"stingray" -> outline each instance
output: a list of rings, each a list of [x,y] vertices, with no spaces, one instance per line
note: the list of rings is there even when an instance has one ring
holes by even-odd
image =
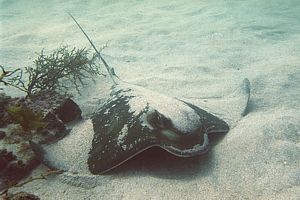
[[[181,157],[190,157],[200,155],[206,153],[209,148],[209,135],[214,134],[223,134],[227,133],[232,125],[244,115],[248,103],[250,92],[250,84],[248,79],[244,79],[243,83],[234,91],[228,95],[217,98],[195,98],[191,99],[187,98],[174,98],[147,89],[143,87],[125,82],[121,80],[115,75],[114,70],[110,68],[88,36],[73,16],[69,14],[91,44],[98,56],[105,66],[112,81],[112,85],[110,96],[106,102],[88,119],[76,124],[68,136],[55,144],[43,146],[43,160],[49,166],[70,171],[83,172],[90,172],[93,174],[102,174],[118,166],[138,154],[149,148],[156,146],[160,147],[172,154]],[[227,122],[219,117],[227,118]],[[222,103],[222,107],[218,106]]]

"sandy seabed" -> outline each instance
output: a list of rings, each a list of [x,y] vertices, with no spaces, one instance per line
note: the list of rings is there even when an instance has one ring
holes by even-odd
[[[102,52],[104,57],[122,79],[170,96],[190,98],[201,97],[214,97],[226,92],[231,84],[241,82],[245,77],[251,81],[252,90],[247,115],[239,121],[222,140],[212,146],[210,152],[201,158],[179,159],[157,149],[146,152],[109,174],[96,177],[84,176],[77,180],[76,175],[70,185],[70,173],[30,183],[18,189],[36,194],[43,199],[299,199],[300,193],[300,56],[300,3],[296,0],[275,0],[270,2],[257,0],[241,1],[214,0],[210,1],[98,1],[81,1],[0,0],[0,20],[1,26],[0,51],[1,65],[13,68],[31,65],[34,58],[44,48],[47,53],[65,44],[78,47],[91,47],[66,12],[71,12],[77,19],[99,48],[108,42],[108,46]],[[77,97],[78,101],[87,104],[91,98],[98,98],[100,103],[107,95],[109,84],[102,77],[81,97]],[[8,90],[9,95],[18,95],[18,91]],[[33,174],[38,175],[43,170],[41,166]]]

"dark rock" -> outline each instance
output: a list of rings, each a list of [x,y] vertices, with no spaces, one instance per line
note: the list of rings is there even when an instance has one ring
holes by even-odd
[[[0,172],[1,174],[2,170],[4,170],[7,164],[7,161],[2,157],[0,157]]]
[[[48,123],[47,128],[49,130],[54,130],[60,132],[65,131],[66,129],[65,125],[62,120],[59,119],[57,115],[52,112],[48,112],[46,116],[45,115],[44,120]]]
[[[15,183],[17,182],[29,174],[40,162],[36,155],[34,153],[30,148],[25,150],[24,146],[28,145],[30,147],[29,143],[27,142],[22,142],[24,143],[14,144],[9,144],[9,149],[11,149],[14,151],[9,151],[6,149],[0,149],[0,179],[2,182],[0,189],[0,191],[4,189],[10,185],[11,183]],[[8,144],[3,144],[3,139],[1,142],[3,147],[8,146]]]
[[[70,122],[81,118],[81,111],[78,105],[74,101],[67,97],[54,92],[49,93],[49,92],[40,91],[40,92],[30,97],[30,99],[27,99],[26,103],[33,111],[40,112],[41,110],[44,115],[44,121],[48,123],[46,128],[47,132],[44,129],[43,131],[41,140],[33,140],[35,142],[43,144],[47,143],[51,143],[63,138],[69,131],[66,128],[65,124]]]
[[[69,132],[65,124],[67,123],[81,118],[81,111],[78,105],[68,97],[59,94],[55,92],[44,92],[43,91],[26,98],[13,98],[0,94],[0,128],[5,127],[5,132],[0,130],[0,191],[6,189],[26,176],[41,162],[41,158],[36,153],[30,143],[31,141],[37,144],[47,144],[55,142],[66,136]],[[15,113],[8,109],[14,106],[23,108],[22,110]],[[28,128],[24,127],[24,123],[28,125],[31,123],[37,126],[28,126]],[[23,197],[18,197],[18,199],[22,199]],[[20,117],[22,117],[20,122]]]
[[[66,128],[65,124],[70,122],[81,118],[81,111],[78,105],[72,100],[68,97],[60,94],[56,92],[49,92],[41,91],[33,95],[29,97],[31,98],[26,99],[26,105],[36,112],[42,112],[44,117],[43,119],[47,124],[46,130],[39,130],[43,132],[40,139],[33,139],[33,141],[39,143],[43,144],[47,143],[51,143],[63,138],[68,132]]]
[[[7,163],[8,162],[12,161],[16,159],[16,155],[15,157],[12,152],[9,152],[5,149],[1,149],[0,152],[0,158],[4,159]]]
[[[39,200],[41,199],[37,196],[26,192],[18,192],[18,193],[11,195],[10,196],[8,199],[11,200]]]
[[[68,98],[67,100],[66,98],[64,102],[56,111],[57,116],[65,123],[68,123],[74,120],[80,119],[81,118],[81,114],[82,112],[78,105],[72,100]]]
[[[47,128],[40,131],[39,132],[39,136],[32,138],[32,141],[38,143],[43,144],[47,144],[55,142],[61,139],[69,133],[69,131],[66,127],[63,121],[59,119],[57,115],[56,116],[53,112],[49,112],[44,118],[44,119],[47,123]]]
[[[39,110],[43,112],[46,117],[49,112],[51,112],[57,116],[62,122],[67,123],[81,118],[81,110],[77,104],[72,100],[68,97],[55,92],[51,92],[51,93],[43,91],[40,91],[40,92],[32,96],[27,100],[27,104],[33,109],[35,110]]]
[[[4,131],[0,131],[0,140],[2,140],[6,135],[6,133]]]
[[[42,137],[37,140],[33,139],[32,141],[40,144],[48,144],[56,142],[64,138],[70,131],[70,129],[66,129],[66,130],[58,132],[52,131],[43,131],[43,137]]]
[[[5,108],[10,102],[14,100],[10,97],[3,94],[0,94],[0,127],[4,127],[13,121],[12,120],[11,118],[5,110]]]

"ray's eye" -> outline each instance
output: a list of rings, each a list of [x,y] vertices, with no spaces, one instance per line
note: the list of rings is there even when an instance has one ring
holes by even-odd
[[[171,121],[158,112],[157,111],[153,111],[155,112],[150,113],[147,118],[148,121],[150,125],[154,127],[154,128],[163,129],[167,128],[171,126]]]

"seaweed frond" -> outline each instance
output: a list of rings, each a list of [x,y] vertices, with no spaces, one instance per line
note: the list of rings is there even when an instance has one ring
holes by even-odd
[[[44,128],[48,125],[46,122],[44,122],[42,113],[35,112],[33,111],[28,107],[21,105],[10,105],[6,107],[6,111],[10,114],[16,123],[20,124],[23,129],[23,130],[28,131],[33,130],[35,131],[39,129]]]
[[[80,49],[74,48],[70,48],[67,46],[62,46],[53,52],[47,55],[42,50],[39,56],[34,61],[34,66],[26,67],[24,71],[28,76],[28,81],[23,81],[23,70],[19,68],[13,71],[6,71],[3,66],[0,65],[2,72],[0,75],[0,83],[2,83],[6,86],[12,86],[24,92],[29,96],[40,91],[52,92],[55,91],[59,93],[70,94],[74,89],[80,94],[79,90],[81,86],[87,85],[89,79],[93,81],[97,75],[101,75],[106,76],[101,72],[97,62],[97,55],[95,54],[90,55],[90,51],[84,48]]]
[[[22,69],[18,68],[12,71],[6,71],[4,67],[1,64],[0,67],[2,72],[0,76],[0,83],[2,83],[7,86],[11,86],[16,88],[24,92],[27,92],[27,89],[23,80],[22,81],[23,76],[23,72]]]
[[[99,68],[95,63],[96,56],[93,55],[92,58],[88,58],[89,51],[84,48],[80,49],[72,48],[74,49],[69,49],[65,46],[58,49],[51,54],[45,55],[43,51],[41,53],[35,61],[35,68],[31,67],[27,67],[25,70],[29,75],[29,82],[27,90],[28,95],[29,95],[38,91],[63,91],[67,92],[74,87],[79,94],[79,87],[85,84],[85,80],[89,79],[93,79],[95,75],[101,75]]]

